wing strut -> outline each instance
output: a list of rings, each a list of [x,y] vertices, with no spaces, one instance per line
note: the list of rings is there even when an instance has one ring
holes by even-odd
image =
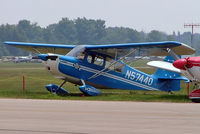
[[[37,51],[35,52],[41,54],[41,52],[35,48],[33,48],[34,51]]]
[[[112,63],[107,67],[98,72],[89,78],[87,79],[89,80],[95,78],[99,76],[107,69],[111,67],[117,63],[121,60],[126,59],[124,58],[134,53],[137,49],[135,49],[131,51],[130,52],[119,59]]]
[[[179,55],[177,55],[169,48],[167,48],[166,51],[176,60],[181,59],[177,56]]]

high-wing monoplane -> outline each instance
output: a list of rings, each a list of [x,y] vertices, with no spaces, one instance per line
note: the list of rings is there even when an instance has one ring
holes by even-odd
[[[59,94],[65,94],[68,92],[61,87],[67,82],[73,83],[77,85],[80,85],[79,88],[84,94],[93,96],[101,93],[99,89],[117,89],[140,90],[151,90],[174,91],[180,91],[180,80],[187,80],[186,78],[181,76],[179,71],[171,65],[174,61],[174,54],[179,55],[187,55],[195,53],[194,49],[182,43],[168,41],[170,42],[162,42],[140,43],[117,44],[97,45],[73,45],[51,44],[32,43],[16,42],[3,42],[7,45],[16,47],[30,51],[38,54],[37,57],[43,61],[46,69],[56,77],[63,80],[63,83],[59,86],[51,84],[46,86],[47,90]],[[136,56],[166,56],[161,67],[160,64],[155,63],[157,68],[158,68],[154,74],[150,75],[140,71],[122,62],[129,57],[134,57]]]

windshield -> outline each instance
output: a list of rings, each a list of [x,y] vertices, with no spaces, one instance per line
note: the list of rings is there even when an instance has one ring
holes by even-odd
[[[78,45],[72,49],[67,55],[68,56],[72,56],[77,58],[82,57],[80,56],[84,53],[85,49],[85,45]]]

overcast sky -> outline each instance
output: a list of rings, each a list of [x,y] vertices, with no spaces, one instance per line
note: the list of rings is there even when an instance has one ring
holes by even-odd
[[[102,19],[106,21],[106,26],[118,26],[129,27],[141,31],[148,32],[152,30],[157,30],[172,34],[173,30],[174,32],[181,31],[181,33],[185,31],[191,31],[191,28],[184,28],[184,23],[200,23],[200,0],[0,0],[0,24],[17,24],[19,20],[26,19],[30,20],[32,22],[36,22],[43,27],[53,23],[56,23],[64,17],[68,17],[70,19],[75,19],[78,17],[85,17],[88,19]],[[200,27],[194,30],[195,32],[200,33]]]

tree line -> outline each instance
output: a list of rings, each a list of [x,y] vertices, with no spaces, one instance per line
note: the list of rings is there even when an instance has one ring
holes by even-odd
[[[191,45],[191,32],[186,32],[182,34],[173,32],[171,35],[155,30],[150,31],[152,32],[146,33],[142,31],[138,31],[133,28],[123,27],[106,27],[104,20],[99,19],[95,20],[93,19],[79,18],[72,20],[67,18],[63,18],[57,23],[48,25],[47,27],[40,27],[37,23],[33,23],[28,20],[20,20],[17,25],[4,24],[0,25],[0,43],[3,44],[4,41],[27,42],[42,43],[68,44],[72,44],[76,45],[83,44],[107,44],[126,43],[145,42],[168,41],[179,41]],[[15,48],[4,45],[0,45],[0,56],[15,55],[28,55],[29,53],[25,51]],[[197,55],[200,53],[199,48],[200,38],[200,34],[194,34],[193,47],[197,49]]]

